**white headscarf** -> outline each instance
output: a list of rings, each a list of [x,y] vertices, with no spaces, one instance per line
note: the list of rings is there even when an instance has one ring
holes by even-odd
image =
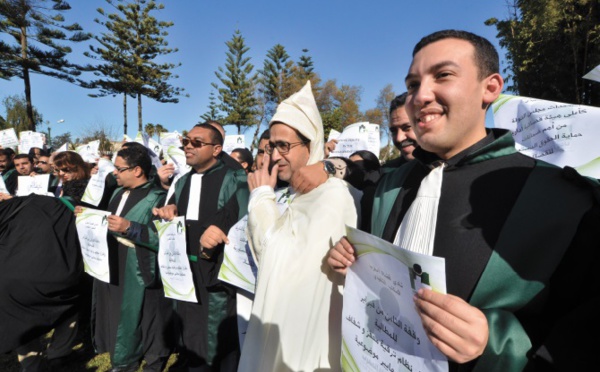
[[[269,124],[271,126],[276,123],[282,123],[290,127],[295,129],[310,140],[310,156],[307,165],[314,164],[324,159],[324,133],[322,121],[313,95],[310,81],[308,81],[302,89],[280,103]]]

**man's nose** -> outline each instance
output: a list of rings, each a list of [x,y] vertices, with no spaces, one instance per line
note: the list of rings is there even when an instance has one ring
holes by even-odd
[[[421,108],[425,106],[434,100],[433,81],[429,78],[424,78],[415,89],[412,94],[412,100],[413,106],[418,107],[416,108]]]

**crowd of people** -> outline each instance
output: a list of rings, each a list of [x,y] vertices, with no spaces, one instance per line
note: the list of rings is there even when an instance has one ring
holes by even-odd
[[[594,267],[600,253],[600,189],[596,180],[581,176],[571,167],[560,168],[516,152],[511,131],[485,128],[485,114],[504,88],[497,51],[488,40],[463,30],[442,30],[423,37],[415,47],[405,81],[407,92],[397,96],[390,104],[390,134],[401,156],[383,164],[369,150],[357,151],[347,158],[329,156],[337,141],[324,142],[323,126],[310,83],[279,104],[259,142],[255,158],[246,148],[223,152],[224,128],[215,120],[195,125],[180,142],[190,171],[178,178],[173,163],[154,168],[148,149],[136,142],[125,142],[114,158],[114,171],[106,176],[103,200],[95,208],[107,211],[110,283],[75,272],[64,289],[70,298],[55,316],[34,321],[4,329],[9,335],[0,352],[17,350],[23,371],[43,371],[67,358],[82,321],[90,321],[93,350],[110,355],[113,371],[135,371],[143,364],[143,371],[162,371],[171,353],[179,354],[173,370],[198,371],[342,371],[342,311],[345,277],[359,258],[345,234],[349,225],[408,250],[445,259],[447,294],[420,287],[413,300],[427,338],[447,358],[449,371],[552,371],[593,369],[593,343],[585,342],[599,327],[595,316]],[[3,244],[2,257],[8,257],[13,249],[25,249],[11,220],[42,203],[58,203],[43,208],[59,208],[47,224],[65,229],[61,236],[45,236],[43,244],[77,241],[69,227],[87,205],[81,200],[95,165],[87,163],[74,151],[51,153],[35,147],[27,154],[16,154],[10,149],[0,149],[0,170],[7,192],[0,194],[1,233],[13,245]],[[169,220],[185,216],[186,249],[190,258],[197,303],[166,298],[157,262],[158,236],[153,220]],[[236,287],[218,279],[230,228],[247,215],[248,256],[258,267],[249,325],[242,344],[239,339]],[[50,173],[49,197],[17,197],[18,177]],[[2,321],[19,315],[26,304],[3,304]],[[55,339],[46,350],[39,338],[53,328]],[[0,299],[10,292],[9,285],[0,285]]]

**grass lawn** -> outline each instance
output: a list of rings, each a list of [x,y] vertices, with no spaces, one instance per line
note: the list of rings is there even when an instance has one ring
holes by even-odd
[[[111,367],[110,360],[108,353],[100,354],[96,355],[91,344],[91,337],[88,331],[83,333],[82,342],[77,345],[73,348],[73,354],[66,363],[57,370],[52,371],[61,372],[104,372],[109,371]],[[5,372],[19,372],[19,365],[16,352],[0,355],[0,371]],[[169,367],[174,364],[177,359],[177,354],[172,354],[164,371],[169,371]],[[142,372],[142,365],[137,371]],[[51,333],[46,336],[50,337]]]

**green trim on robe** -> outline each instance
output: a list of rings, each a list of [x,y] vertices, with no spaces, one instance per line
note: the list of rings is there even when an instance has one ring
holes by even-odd
[[[6,181],[9,176],[14,172],[17,170],[14,168],[12,168],[2,175],[3,180]]]
[[[139,265],[136,253],[136,249],[146,249],[136,244],[136,248],[127,250],[127,254],[124,272],[123,285],[123,298],[121,306],[121,315],[117,329],[115,349],[111,359],[113,366],[126,366],[138,362],[143,356],[142,336],[140,326],[145,290],[145,285]],[[160,204],[166,194],[164,190],[156,188],[149,191],[148,195],[138,203],[123,217],[127,219],[147,226],[151,222],[153,215],[147,211]],[[149,234],[150,244],[158,245],[158,238],[153,229],[149,228]],[[156,262],[152,262],[151,272],[156,275]],[[140,188],[154,187],[154,185],[148,182]],[[113,194],[113,198],[123,188],[119,187]]]
[[[208,313],[207,336],[208,343],[207,348],[207,364],[212,365],[214,358],[218,355],[219,329],[227,315],[223,310],[226,306],[229,300],[227,294],[223,292],[208,292]],[[247,173],[242,169],[236,170],[228,168],[223,180],[219,194],[218,201],[218,209],[223,208],[230,198],[236,196],[239,210],[238,215],[238,220],[247,214],[247,209],[249,197],[247,182]],[[183,187],[187,180],[193,173],[189,172],[180,178],[175,186],[175,203],[179,200]],[[206,175],[225,166],[220,160],[215,166],[204,173]]]
[[[233,170],[235,169],[228,168],[223,180],[222,186],[220,190],[218,201],[218,209],[223,208],[227,202],[233,195],[234,193],[238,201],[239,211],[238,216],[238,220],[242,218],[247,212],[247,208],[249,196],[248,192],[240,192],[240,190],[247,189],[247,175],[243,169]],[[184,186],[190,176],[195,173],[191,171],[180,178],[176,183],[174,192],[175,198],[175,204],[177,204]],[[219,159],[215,165],[204,173],[204,175],[208,175],[214,171],[218,170],[225,166]],[[233,178],[236,182],[231,182]]]
[[[583,215],[591,208],[593,202],[591,193],[584,193],[575,185],[562,177],[562,171],[558,168],[543,162],[537,162],[505,223],[492,254],[469,302],[483,311],[488,321],[490,332],[490,337],[483,355],[479,358],[474,371],[513,371],[522,370],[528,362],[527,354],[533,345],[514,313],[539,295],[555,270],[573,238]],[[532,274],[530,263],[535,261],[543,269]],[[520,273],[528,272],[527,277],[534,276],[536,280],[527,280]]]
[[[522,370],[528,361],[527,353],[532,347],[531,341],[513,313],[524,306],[545,288],[545,283],[555,270],[574,236],[583,215],[591,208],[593,201],[591,193],[585,193],[563,177],[561,169],[542,161],[537,161],[503,227],[489,260],[469,302],[483,311],[489,323],[490,337],[485,350],[475,366],[474,371],[498,372]],[[373,205],[372,234],[381,237],[393,205],[412,166],[413,161],[383,176],[375,194]],[[469,155],[464,164],[474,164],[487,160],[516,153],[511,132],[507,131],[492,143]],[[541,272],[531,273],[531,262],[545,260]],[[520,272],[527,272],[541,279],[536,281],[524,279]]]
[[[381,237],[385,227],[385,222],[388,218],[396,199],[402,188],[401,186],[404,182],[407,176],[414,167],[416,163],[415,161],[410,161],[402,166],[384,174],[380,180],[376,190],[373,205],[371,224],[371,233],[376,236]],[[382,223],[378,223],[375,221],[385,221]]]

